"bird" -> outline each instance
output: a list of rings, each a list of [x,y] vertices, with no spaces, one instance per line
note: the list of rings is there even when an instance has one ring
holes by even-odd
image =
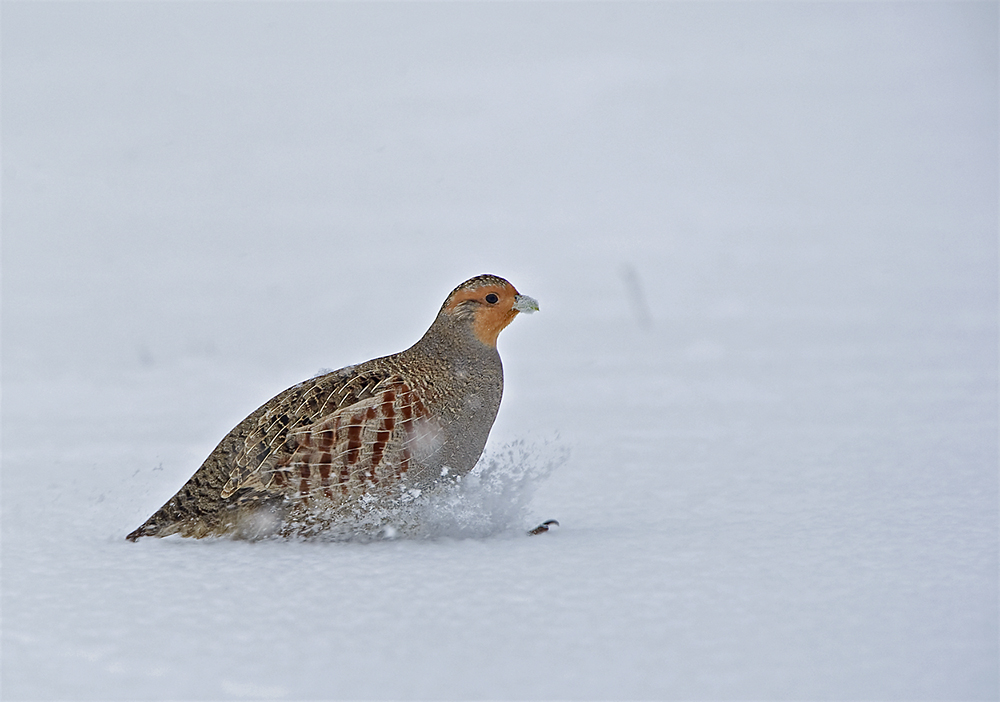
[[[143,537],[223,537],[251,539],[317,534],[336,529],[339,522],[361,507],[389,506],[469,473],[478,462],[499,409],[503,388],[503,366],[496,346],[499,333],[520,313],[530,314],[540,309],[536,299],[519,293],[506,279],[486,273],[463,282],[448,295],[429,329],[414,345],[404,351],[320,375],[286,389],[255,410],[228,433],[178,492],[125,539],[134,542]]]

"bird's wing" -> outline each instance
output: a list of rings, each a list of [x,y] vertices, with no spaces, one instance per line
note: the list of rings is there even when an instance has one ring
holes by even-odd
[[[358,495],[377,485],[400,479],[416,462],[422,464],[441,444],[440,427],[432,421],[425,405],[413,388],[398,376],[384,373],[366,373],[314,384],[292,393],[262,414],[255,429],[246,438],[221,496],[225,498],[243,488],[281,494],[305,503],[321,495],[331,500],[341,500],[350,495]]]

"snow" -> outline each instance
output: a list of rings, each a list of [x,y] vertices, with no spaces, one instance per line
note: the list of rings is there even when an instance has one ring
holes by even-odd
[[[995,3],[5,3],[2,12],[3,259],[2,686],[3,699],[997,699],[998,683],[997,271],[998,11]],[[362,543],[123,540],[183,484],[226,431],[266,399],[315,373],[403,349],[423,334],[447,293],[468,276],[501,274],[542,306],[502,332],[506,393],[488,448],[493,480],[430,510],[422,532]],[[550,518],[562,525],[536,537],[522,533]]]

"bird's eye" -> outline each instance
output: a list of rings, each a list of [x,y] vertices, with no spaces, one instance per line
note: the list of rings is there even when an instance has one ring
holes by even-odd
[[[494,293],[490,293],[486,295],[485,300],[490,304],[496,304],[499,300],[499,296]]]

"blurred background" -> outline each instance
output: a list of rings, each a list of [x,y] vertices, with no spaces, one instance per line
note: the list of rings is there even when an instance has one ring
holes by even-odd
[[[997,373],[998,15],[996,3],[637,3],[6,3],[2,6],[2,280],[4,693],[14,698],[311,697],[995,698],[997,683]],[[419,338],[454,285],[485,271],[503,276],[541,302],[541,314],[519,318],[500,338],[508,385],[491,446],[524,439],[563,445],[572,457],[538,488],[537,516],[564,522],[536,566],[561,585],[511,605],[501,595],[526,556],[507,546],[444,545],[440,563],[423,551],[330,551],[317,560],[264,550],[126,550],[120,540],[181,486],[224,433],[268,397],[316,372],[401,350]],[[421,653],[404,666],[412,684],[365,679],[361,648],[323,636],[326,667],[291,655],[310,625],[257,628],[234,615],[205,629],[204,608],[182,605],[206,584],[203,557],[240,601],[260,604],[272,597],[258,575],[278,560],[303,588],[316,571],[360,588],[373,560],[389,571],[422,572],[424,558],[441,568],[402,588],[402,599],[434,596],[437,576],[498,596],[501,606],[457,599],[454,625],[428,630],[408,607],[375,598],[381,614],[413,625],[399,639]],[[244,636],[288,655],[273,672],[232,653]],[[386,631],[373,624],[352,633],[373,646]],[[482,638],[501,642],[495,657],[474,657]],[[258,682],[218,681],[213,664]],[[168,586],[154,576],[166,572],[190,573]],[[156,598],[133,600],[136,582]],[[158,654],[143,647],[158,630]]]
[[[424,331],[438,301],[458,282],[487,269],[541,297],[561,319],[601,321],[630,316],[621,266],[637,273],[658,323],[760,307],[795,315],[822,307],[860,315],[890,303],[914,309],[988,285],[995,270],[995,38],[988,4],[604,3],[586,4],[257,4],[27,5],[9,5],[4,46],[4,273],[9,331],[40,362],[93,364],[80,350],[93,348],[114,367],[208,351],[242,356],[311,332],[303,350],[319,363],[392,349]]]

